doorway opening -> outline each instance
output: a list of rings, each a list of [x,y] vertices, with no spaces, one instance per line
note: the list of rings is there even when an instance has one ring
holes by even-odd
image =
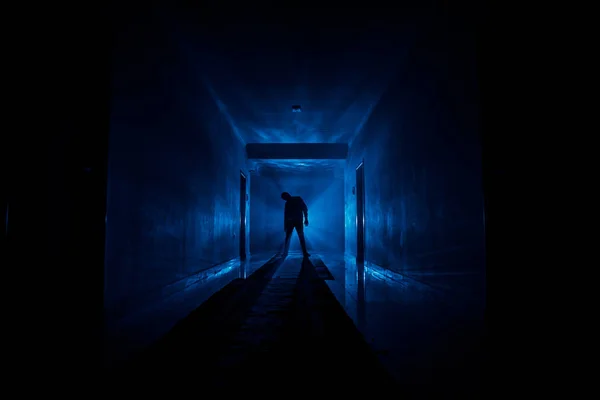
[[[356,167],[356,219],[357,241],[357,246],[356,261],[360,263],[364,262],[365,258],[365,201],[364,178],[364,160]]]
[[[247,195],[247,179],[245,174],[240,170],[240,231],[239,235],[240,259],[245,261],[246,257],[246,223]]]

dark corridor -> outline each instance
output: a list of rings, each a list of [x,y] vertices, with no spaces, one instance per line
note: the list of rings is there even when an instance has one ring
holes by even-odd
[[[317,390],[328,384],[352,393],[360,388],[416,394],[421,399],[440,391],[479,392],[487,376],[486,323],[486,240],[484,215],[484,179],[479,64],[481,10],[448,5],[398,5],[402,12],[351,11],[343,21],[309,13],[284,23],[261,13],[255,20],[199,5],[176,6],[165,3],[142,10],[125,10],[114,17],[106,113],[110,119],[87,130],[81,99],[88,88],[79,88],[72,102],[76,121],[52,142],[51,168],[42,170],[53,186],[36,223],[47,220],[48,229],[35,234],[48,240],[46,256],[60,267],[61,299],[51,306],[65,313],[52,326],[90,343],[100,343],[101,350],[71,351],[79,366],[101,367],[107,383],[151,389],[183,379],[192,386],[228,388],[273,380],[289,386]],[[287,258],[280,255],[284,232],[282,191],[302,197],[308,208],[308,223],[304,228],[309,257],[303,259],[295,235]],[[23,253],[16,246],[27,231],[16,183],[11,185],[4,221],[10,256]],[[78,307],[102,310],[72,321]]]

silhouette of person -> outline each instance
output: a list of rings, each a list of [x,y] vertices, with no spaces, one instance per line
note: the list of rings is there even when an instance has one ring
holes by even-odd
[[[292,196],[287,192],[283,192],[280,197],[286,201],[284,213],[284,230],[286,235],[285,238],[284,250],[283,255],[287,257],[289,249],[291,236],[295,227],[298,235],[304,257],[308,257],[311,255],[307,252],[303,228],[303,215],[304,217],[304,225],[309,226],[308,215],[308,209],[303,199],[299,196]]]

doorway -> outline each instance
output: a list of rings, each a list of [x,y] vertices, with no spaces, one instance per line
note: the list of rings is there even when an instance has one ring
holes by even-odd
[[[365,201],[364,178],[364,160],[356,167],[356,219],[357,241],[357,254],[356,261],[360,263],[364,262],[365,258]]]
[[[240,245],[240,260],[246,260],[246,220],[247,186],[247,179],[244,173],[240,170],[240,232],[239,236],[240,240],[239,247]]]

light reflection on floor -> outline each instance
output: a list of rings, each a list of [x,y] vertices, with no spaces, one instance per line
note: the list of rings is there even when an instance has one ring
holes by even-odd
[[[391,273],[373,264],[357,264],[353,258],[331,255],[316,255],[326,264],[335,279],[325,281],[342,306],[390,372],[402,383],[427,382],[431,369],[453,368],[453,364],[462,351],[468,352],[483,328],[483,313],[485,306],[484,299],[462,294],[428,283],[424,283],[409,277]],[[451,279],[445,278],[447,285],[452,286]],[[473,280],[473,285],[479,285],[478,280]],[[481,293],[476,287],[473,293]]]
[[[467,286],[469,281],[457,274],[441,276],[429,273],[422,282],[409,277],[391,273],[373,264],[357,264],[353,258],[334,254],[313,254],[312,261],[320,257],[335,279],[325,281],[342,306],[390,372],[401,383],[424,381],[433,366],[452,369],[453,351],[461,350],[464,344],[466,353],[469,339],[482,325],[485,304],[482,298],[476,299],[471,295],[460,296],[456,291],[446,290],[452,286],[463,288]],[[116,360],[124,358],[156,340],[211,296],[234,279],[248,277],[271,258],[274,254],[257,254],[242,262],[236,259],[202,272],[180,283],[182,288],[163,298],[161,302],[130,318],[121,320],[113,328],[108,357]],[[300,252],[290,252],[289,257],[301,256]],[[460,342],[456,335],[463,335],[465,343]],[[474,279],[470,285],[476,287],[478,280]],[[470,327],[467,335],[463,334],[466,327]],[[438,355],[449,353],[445,359]],[[435,284],[442,281],[446,287]],[[480,289],[471,293],[482,293]],[[459,284],[454,285],[454,278]]]
[[[201,272],[174,284],[168,294],[165,290],[162,298],[142,311],[119,320],[106,327],[108,337],[105,352],[107,362],[117,362],[126,358],[155,341],[167,332],[180,320],[184,318],[192,311],[198,307],[211,296],[233,280],[239,278],[246,278],[272,258],[274,254],[259,254],[250,256],[247,260],[234,259]]]

